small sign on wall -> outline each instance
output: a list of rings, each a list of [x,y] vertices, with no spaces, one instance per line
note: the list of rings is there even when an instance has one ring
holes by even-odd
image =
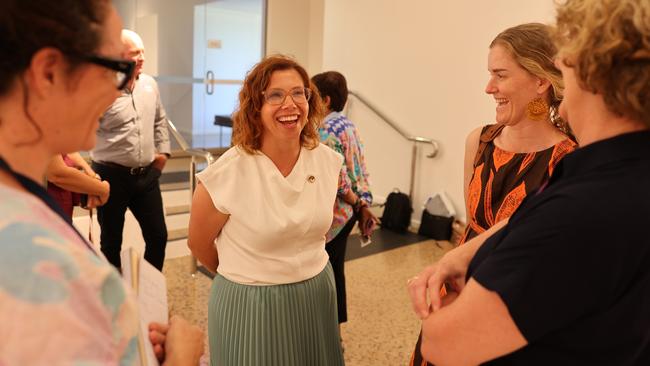
[[[215,39],[209,39],[207,42],[207,48],[210,49],[219,49],[222,47],[222,43],[221,40]]]

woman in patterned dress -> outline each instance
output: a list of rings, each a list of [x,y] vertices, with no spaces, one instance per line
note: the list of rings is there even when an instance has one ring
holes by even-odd
[[[647,191],[650,180],[650,102],[650,3],[645,0],[568,0],[557,4],[557,25],[553,34],[559,50],[555,63],[562,72],[565,88],[559,113],[569,123],[580,147],[556,164],[552,177],[524,200],[505,226],[498,223],[465,244],[452,250],[412,279],[408,287],[414,311],[423,321],[422,354],[433,363],[441,365],[650,365],[650,320],[647,309],[650,302],[650,249],[646,230],[650,209],[650,196]],[[462,292],[452,293],[441,302],[439,290],[443,284],[452,282]]]
[[[562,83],[560,71],[553,64],[555,49],[549,37],[548,27],[538,23],[529,23],[506,29],[491,42],[488,60],[489,79],[485,92],[493,97],[497,104],[495,124],[477,128],[468,135],[466,143],[464,178],[464,187],[467,215],[467,228],[461,243],[471,239],[512,214],[526,195],[536,190],[551,174],[555,166],[563,156],[575,149],[576,143],[567,135],[568,126],[556,113],[562,96]]]
[[[461,240],[461,245],[492,227],[504,225],[526,196],[537,189],[550,177],[556,164],[568,153],[575,149],[576,144],[568,135],[568,128],[557,112],[562,96],[562,75],[553,62],[556,49],[551,39],[548,26],[537,23],[517,25],[502,32],[491,42],[488,57],[488,70],[491,76],[484,91],[493,97],[496,103],[496,123],[477,128],[468,135],[466,143],[464,178],[464,187],[467,215],[467,228]],[[410,363],[415,366],[426,365],[420,353],[420,336]],[[447,289],[458,290],[451,282]]]

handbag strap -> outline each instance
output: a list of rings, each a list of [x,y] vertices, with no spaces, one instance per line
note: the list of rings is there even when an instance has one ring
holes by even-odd
[[[482,160],[482,156],[488,144],[494,140],[501,132],[506,125],[500,124],[494,124],[485,126],[481,132],[479,144],[475,157],[473,165],[474,169],[480,164]]]
[[[83,242],[93,253],[97,254],[94,250],[72,223],[72,218],[66,215],[62,208],[60,206],[47,192],[44,187],[31,179],[13,170],[5,160],[0,156],[0,170],[3,170],[10,174],[22,187],[34,196],[41,200],[44,204],[65,221],[69,226],[79,237]]]

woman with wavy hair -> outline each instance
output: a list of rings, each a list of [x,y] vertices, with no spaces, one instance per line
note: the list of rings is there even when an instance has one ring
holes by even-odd
[[[233,147],[197,176],[199,181],[192,203],[188,244],[194,255],[212,272],[216,272],[210,297],[208,323],[211,360],[213,365],[343,365],[343,359],[338,334],[336,295],[332,270],[325,247],[325,235],[330,227],[343,159],[341,155],[319,143],[318,128],[323,116],[321,100],[305,69],[293,60],[283,56],[271,56],[264,59],[249,72],[239,95],[239,106],[233,117]],[[340,190],[349,191],[349,186],[342,185]]]
[[[550,27],[539,23],[528,23],[509,28],[498,34],[490,44],[488,56],[488,70],[491,74],[484,92],[493,97],[496,104],[496,123],[477,128],[468,135],[466,142],[464,178],[464,187],[467,215],[467,228],[459,243],[463,244],[493,227],[504,225],[526,196],[534,192],[549,178],[558,162],[567,154],[575,150],[576,144],[569,136],[569,128],[558,114],[558,107],[562,98],[563,85],[560,70],[553,64],[553,58],[557,50],[551,38]],[[418,366],[425,364],[419,351],[421,340],[420,336],[410,364]],[[458,291],[451,283],[449,291]]]
[[[414,310],[423,320],[422,355],[436,365],[460,364],[523,365],[650,365],[650,244],[647,233],[650,204],[650,93],[650,3],[646,0],[569,0],[558,5],[557,24],[554,35],[559,52],[555,62],[562,72],[565,88],[559,113],[569,124],[580,146],[557,165],[549,181],[522,203],[504,228],[479,235],[473,240],[449,252],[436,264],[427,268],[410,282],[409,289]],[[452,293],[441,302],[439,291],[442,283],[454,282],[461,293]]]
[[[467,229],[460,242],[463,243],[511,216],[525,197],[536,190],[552,173],[555,166],[565,155],[575,149],[576,143],[568,136],[569,128],[557,112],[562,96],[563,85],[560,71],[553,63],[553,58],[557,50],[551,38],[548,26],[538,23],[528,23],[506,29],[494,38],[489,47],[488,66],[490,77],[485,90],[496,102],[495,119],[496,123],[477,128],[468,135],[466,143],[464,178],[464,187],[467,215]]]

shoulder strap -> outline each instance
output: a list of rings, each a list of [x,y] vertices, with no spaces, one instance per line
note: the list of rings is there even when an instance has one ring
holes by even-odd
[[[481,132],[479,144],[475,157],[473,165],[474,168],[480,164],[482,155],[486,148],[488,143],[492,141],[500,134],[502,130],[505,126],[502,124],[494,124],[490,125],[486,125]]]

